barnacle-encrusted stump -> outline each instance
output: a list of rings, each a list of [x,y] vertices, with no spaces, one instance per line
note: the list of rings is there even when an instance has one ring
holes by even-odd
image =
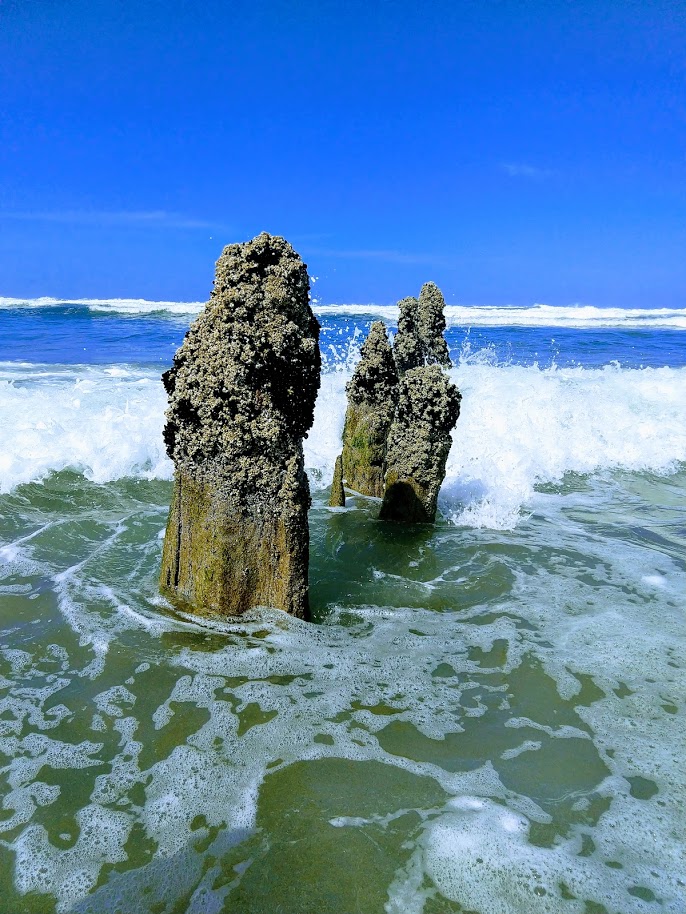
[[[438,286],[432,282],[427,282],[422,286],[419,297],[417,310],[418,318],[418,331],[425,364],[436,363],[448,368],[452,365],[444,333],[446,326],[444,311],[445,303],[444,298]]]
[[[446,463],[451,444],[451,432],[459,416],[461,396],[458,390],[436,363],[408,370],[401,379],[397,409],[390,430],[387,444],[385,489],[380,515],[383,520],[407,522],[434,522],[436,513],[438,493],[445,475]]]
[[[444,312],[445,302],[442,294],[436,283],[428,282],[422,286],[419,298],[407,297],[398,302],[399,312],[398,327],[394,341],[393,352],[398,372],[400,376],[410,369],[424,365],[436,363],[449,368],[451,364],[448,348],[443,334],[446,326]]]
[[[393,354],[398,373],[401,377],[406,371],[424,364],[422,341],[420,337],[419,326],[419,303],[417,298],[407,297],[398,302],[399,312],[398,325],[393,344]]]
[[[367,338],[361,347],[361,358],[347,387],[348,402],[343,435],[342,468],[346,486],[362,495],[382,497],[384,489],[384,465],[388,432],[394,415],[397,398],[398,380],[392,352],[383,322],[377,321],[372,324]]]
[[[309,282],[305,264],[285,239],[263,233],[248,243],[227,246],[217,262],[214,286],[208,305],[192,325],[163,378],[169,397],[164,441],[175,466],[174,490],[164,544],[160,586],[174,602],[200,613],[235,615],[260,605],[278,608],[303,618],[308,616],[309,485],[304,469],[302,440],[311,426],[320,377],[319,326],[308,302]]]

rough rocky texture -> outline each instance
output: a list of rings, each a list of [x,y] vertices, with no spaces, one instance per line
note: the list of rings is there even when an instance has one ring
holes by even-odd
[[[419,301],[413,297],[406,297],[399,302],[398,306],[400,310],[397,331],[394,339],[393,352],[398,373],[401,377],[408,370],[424,364],[422,343],[419,333]]]
[[[443,335],[446,327],[444,313],[445,302],[442,294],[436,283],[428,282],[423,285],[418,299],[410,297],[401,300],[398,304],[400,311],[397,332],[394,341],[393,351],[399,375],[402,376],[408,370],[424,365],[437,363],[448,368],[451,364],[447,344]]]
[[[455,385],[451,383],[438,365],[434,364],[408,370],[401,380],[397,410],[388,437],[386,460],[386,486],[380,513],[380,519],[407,522],[433,522],[436,514],[438,493],[445,475],[445,467],[451,444],[451,434],[459,415],[461,396]]]
[[[309,282],[305,265],[286,240],[263,233],[248,243],[227,246],[217,262],[215,283],[208,305],[192,325],[163,380],[170,398],[164,439],[176,470],[174,492],[164,545],[160,586],[175,601],[201,612],[237,615],[255,606],[269,605],[305,618],[308,612],[309,488],[303,465],[302,439],[311,426],[320,377],[319,325],[308,304]]]
[[[384,489],[384,466],[388,433],[393,417],[397,400],[398,379],[392,351],[388,341],[384,324],[378,320],[372,324],[367,338],[361,348],[361,358],[347,387],[348,403],[343,434],[343,448],[342,457],[343,475],[348,487],[363,495],[382,497]]]
[[[333,479],[331,489],[329,504],[330,507],[345,507],[345,493],[343,483],[342,454],[336,457]]]
[[[423,352],[424,364],[437,363],[446,367],[451,367],[451,361],[447,345],[444,336],[446,325],[444,313],[445,300],[438,286],[432,282],[426,282],[421,289],[418,302],[418,330]]]
[[[348,487],[362,494],[383,498],[380,518],[410,522],[435,520],[438,493],[445,474],[445,465],[451,442],[450,434],[459,414],[460,394],[440,369],[440,365],[451,365],[444,334],[445,326],[443,295],[434,283],[425,283],[418,298],[408,297],[399,302],[398,328],[391,351],[383,324],[375,321],[362,348],[361,360],[348,387],[348,405],[343,436],[343,473]],[[332,488],[332,502],[337,495]]]

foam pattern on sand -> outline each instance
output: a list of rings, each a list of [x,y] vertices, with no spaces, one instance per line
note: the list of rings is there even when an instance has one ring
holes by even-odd
[[[402,860],[383,886],[388,914],[421,912],[439,897],[484,914],[584,912],[590,903],[627,914],[683,911],[686,900],[680,862],[684,786],[681,754],[674,751],[675,713],[684,708],[683,570],[666,548],[656,552],[626,538],[589,540],[582,519],[592,493],[570,493],[548,504],[548,520],[526,520],[520,550],[503,551],[496,537],[477,538],[468,553],[460,530],[446,526],[401,544],[403,575],[396,574],[393,555],[374,544],[375,523],[358,510],[356,526],[363,525],[359,557],[371,554],[374,573],[365,585],[366,602],[332,603],[324,625],[309,625],[268,609],[234,624],[198,623],[156,605],[157,537],[165,509],[124,488],[109,487],[95,499],[95,486],[68,512],[56,505],[62,528],[18,530],[7,554],[2,600],[25,601],[6,637],[18,639],[27,625],[36,633],[19,648],[0,648],[0,749],[7,757],[0,838],[15,860],[15,891],[53,895],[59,912],[129,909],[133,899],[147,899],[142,910],[170,911],[182,896],[189,911],[220,911],[262,865],[285,893],[276,861],[294,841],[278,842],[278,830],[297,820],[307,795],[281,791],[283,810],[260,803],[271,779],[289,778],[299,765],[313,766],[307,789],[315,790],[323,763],[360,765],[334,813],[317,824],[316,842],[326,847],[330,830],[356,860],[402,835]],[[328,573],[355,575],[360,561],[338,551],[336,531],[348,516],[317,509],[313,525],[315,555],[328,548]],[[366,812],[356,805],[352,784],[372,782],[372,764],[413,779],[415,801],[379,795]],[[21,518],[22,493],[2,504]],[[327,885],[328,873],[313,861],[311,877]],[[436,787],[420,802],[422,778]],[[263,840],[265,817],[275,837]]]

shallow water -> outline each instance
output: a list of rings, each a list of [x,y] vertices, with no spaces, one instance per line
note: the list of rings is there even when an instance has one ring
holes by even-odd
[[[7,434],[0,459],[0,607],[1,897],[8,912],[219,912],[495,914],[686,912],[684,774],[686,534],[686,374],[671,332],[642,331],[650,343],[633,354],[611,328],[595,347],[585,331],[576,329],[553,359],[535,361],[536,338],[505,353],[506,331],[473,330],[451,328],[456,378],[464,397],[436,527],[399,528],[377,522],[374,499],[352,499],[344,510],[325,507],[344,406],[344,385],[364,323],[347,315],[325,315],[326,340],[334,341],[306,454],[313,491],[310,580],[315,625],[268,610],[234,624],[212,624],[176,614],[159,598],[156,582],[171,485],[160,438],[164,395],[150,356],[68,365],[4,362],[0,417]],[[164,317],[157,324],[156,346],[173,323]],[[598,361],[583,353],[605,351],[613,357]]]

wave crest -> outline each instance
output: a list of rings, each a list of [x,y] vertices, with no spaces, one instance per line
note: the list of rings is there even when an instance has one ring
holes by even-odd
[[[448,327],[555,327],[578,329],[642,328],[660,330],[686,330],[686,308],[634,308],[600,307],[584,305],[556,306],[536,304],[529,306],[447,305],[444,311]],[[93,311],[135,316],[157,314],[193,317],[203,309],[205,302],[178,302],[120,298],[106,299],[65,299],[45,297],[30,299],[0,297],[0,308],[43,308],[73,306]],[[312,308],[319,317],[354,316],[381,319],[392,325],[397,321],[399,311],[396,305],[356,304],[324,304],[313,298]]]
[[[444,514],[460,525],[510,529],[537,498],[536,486],[560,482],[566,473],[588,474],[610,470],[673,472],[686,458],[686,368],[627,369],[616,366],[594,369],[500,365],[471,359],[450,372],[463,393],[462,414],[457,425],[439,503]],[[128,477],[171,479],[173,467],[165,452],[162,437],[166,396],[156,371],[135,368],[55,367],[6,363],[0,367],[0,421],[6,432],[0,460],[0,491],[5,492],[64,468],[74,468],[96,483]],[[343,426],[348,369],[324,374],[313,427],[305,443],[306,462],[314,490],[329,486]]]

